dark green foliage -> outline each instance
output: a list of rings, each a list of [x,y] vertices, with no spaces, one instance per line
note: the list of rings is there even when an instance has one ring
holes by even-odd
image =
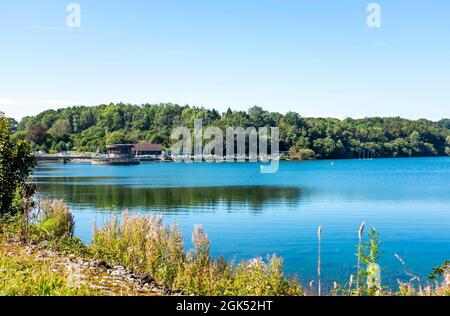
[[[437,279],[439,277],[444,275],[444,273],[448,272],[450,269],[450,260],[447,260],[443,265],[436,267],[433,268],[433,272],[429,277],[429,279],[433,281]]]
[[[310,149],[298,148],[294,146],[293,148],[292,146],[288,153],[291,160],[310,160],[315,158],[316,156],[315,152],[314,151]]]
[[[379,249],[380,249],[381,243],[379,240],[379,233],[374,229],[376,228],[372,228],[368,235],[369,241],[366,243],[364,251],[362,253],[362,261],[366,266],[370,264],[374,264],[378,261],[382,254]]]
[[[280,151],[312,150],[318,159],[329,159],[371,157],[377,158],[388,157],[409,157],[450,155],[450,120],[446,119],[436,122],[421,119],[416,121],[397,118],[382,118],[378,117],[361,119],[307,118],[301,117],[298,113],[290,112],[284,115],[266,111],[256,105],[246,112],[229,110],[221,114],[215,110],[171,104],[150,105],[110,104],[93,107],[73,107],[64,109],[46,111],[36,116],[24,118],[17,126],[16,139],[25,137],[31,141],[34,149],[49,151],[74,150],[89,152],[103,151],[108,143],[144,141],[162,143],[168,150],[171,146],[170,135],[174,127],[181,126],[193,128],[195,119],[203,119],[203,127],[214,126],[224,128],[228,126],[235,127],[246,127],[278,126],[280,130]],[[310,159],[311,151],[307,151]]]
[[[10,214],[11,215],[21,210],[22,203],[18,201],[21,197],[25,198],[32,195],[34,190],[31,186],[27,185],[26,181],[35,164],[35,159],[31,152],[31,150],[25,141],[21,140],[13,142],[11,139],[11,134],[10,119],[6,118],[0,112],[0,215]],[[27,193],[26,196],[22,193]]]
[[[34,124],[27,130],[25,138],[36,145],[42,145],[45,141],[47,136],[46,129],[42,124],[36,123],[38,124]]]

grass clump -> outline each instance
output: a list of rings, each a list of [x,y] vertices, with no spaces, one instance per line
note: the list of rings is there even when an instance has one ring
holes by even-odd
[[[94,235],[91,250],[94,255],[107,261],[123,265],[137,273],[144,274],[149,274],[158,281],[170,287],[173,285],[178,270],[184,259],[183,243],[181,234],[175,225],[171,228],[162,224],[162,217],[130,217],[124,214],[120,225],[116,218],[111,221],[101,229],[94,228]]]
[[[75,225],[74,219],[68,207],[60,200],[45,200],[42,201],[38,210],[38,222],[32,227],[34,228],[33,235],[39,239],[43,239],[49,241],[67,238],[72,239]]]
[[[186,294],[215,296],[220,295],[302,295],[302,289],[296,280],[284,277],[282,260],[274,256],[265,261],[259,259],[241,263],[227,262],[224,258],[214,259],[210,257],[210,241],[200,226],[195,227],[192,237],[194,249],[186,252],[184,248],[182,235],[177,226],[170,227],[164,224],[161,216],[131,217],[124,213],[120,224],[117,219],[113,219],[102,228],[95,228],[93,242],[91,248],[92,253],[98,258],[126,266],[136,272],[150,275],[158,283],[176,291],[181,291]]]
[[[283,260],[275,256],[266,258],[268,259],[264,262],[261,258],[252,260],[247,264],[244,262],[238,266],[235,272],[234,285],[231,287],[237,290],[229,295],[246,295],[269,296],[275,293],[280,295],[291,296],[303,294],[301,287],[294,278],[286,278],[283,273]]]

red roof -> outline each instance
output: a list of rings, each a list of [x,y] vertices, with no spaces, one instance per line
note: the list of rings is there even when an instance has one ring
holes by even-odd
[[[136,144],[132,150],[135,152],[158,152],[162,151],[162,145],[158,144],[140,143],[138,144]]]

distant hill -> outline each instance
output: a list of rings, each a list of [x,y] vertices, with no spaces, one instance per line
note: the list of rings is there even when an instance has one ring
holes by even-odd
[[[82,152],[90,152],[103,151],[107,143],[135,143],[142,141],[162,144],[165,148],[170,148],[170,135],[174,127],[179,126],[193,127],[195,119],[203,118],[204,126],[233,127],[246,127],[279,126],[281,139],[280,150],[289,151],[292,157],[327,159],[356,158],[369,155],[375,157],[409,157],[450,155],[450,119],[445,119],[435,122],[424,119],[416,120],[408,120],[397,117],[391,118],[376,117],[360,119],[306,118],[297,113],[291,112],[284,115],[279,113],[266,111],[256,105],[247,111],[234,111],[230,110],[220,114],[217,110],[171,104],[148,104],[142,105],[120,104],[109,104],[89,107],[81,106],[45,111],[36,116],[24,117],[16,127],[15,138],[26,138],[31,142],[35,150],[56,151],[76,150]]]

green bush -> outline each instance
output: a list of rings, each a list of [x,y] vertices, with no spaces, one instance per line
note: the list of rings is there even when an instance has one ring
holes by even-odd
[[[450,147],[446,147],[445,151],[446,155],[450,156]]]
[[[4,117],[0,111],[0,216],[7,215],[12,215],[23,211],[23,209],[17,208],[17,194],[18,190],[25,190],[27,186],[26,182],[36,163],[35,157],[31,154],[31,150],[27,143],[21,140],[17,141],[11,141],[11,131],[10,120]]]
[[[289,158],[293,160],[311,160],[316,158],[316,155],[314,151],[310,149],[304,148],[299,149],[294,147],[289,150]]]
[[[56,200],[52,201],[48,200],[43,200],[40,204],[38,224],[34,225],[34,235],[40,238],[48,241],[60,239],[67,237],[72,239],[75,225],[73,216],[67,206],[62,201]]]

